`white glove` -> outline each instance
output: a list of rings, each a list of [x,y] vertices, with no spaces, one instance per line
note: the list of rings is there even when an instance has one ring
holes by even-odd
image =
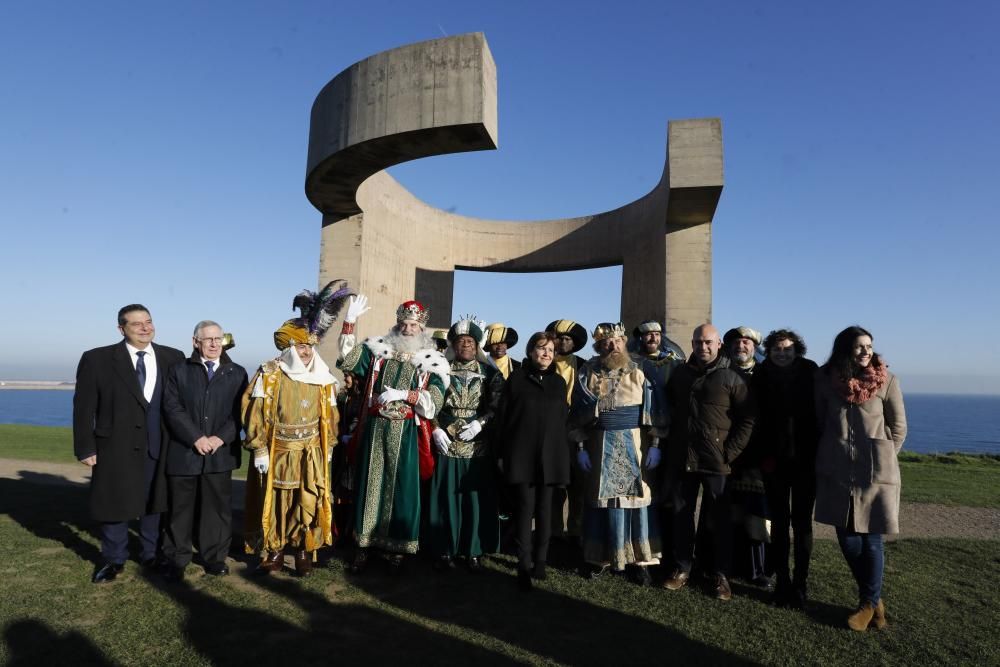
[[[261,475],[267,474],[269,467],[269,458],[268,454],[263,456],[257,457],[254,458],[254,466]]]
[[[408,392],[404,390],[399,389],[387,388],[378,396],[378,403],[385,404],[395,401],[402,401],[407,398]]]
[[[468,442],[474,440],[478,434],[482,431],[482,425],[480,421],[474,420],[463,427],[458,436],[461,441]]]
[[[351,434],[347,434],[340,437],[340,442],[344,444],[348,444],[353,436]]]
[[[446,432],[443,429],[437,428],[432,433],[432,438],[437,449],[440,454],[445,455],[448,453],[451,440]]]
[[[368,301],[367,297],[363,295],[359,295],[349,297],[348,309],[344,321],[347,323],[355,323],[358,318],[369,310]]]
[[[580,449],[577,454],[577,463],[580,468],[585,472],[591,472],[592,467],[589,455],[586,450]]]
[[[647,452],[646,457],[646,468],[650,470],[654,469],[661,463],[661,450],[657,447],[650,447]]]

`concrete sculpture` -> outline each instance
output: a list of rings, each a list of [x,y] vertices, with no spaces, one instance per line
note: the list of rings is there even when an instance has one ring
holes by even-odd
[[[664,320],[669,337],[685,343],[695,325],[711,319],[711,223],[723,186],[721,121],[713,118],[668,122],[667,157],[661,180],[648,195],[619,208],[590,216],[532,222],[510,222],[478,219],[449,213],[422,203],[383,170],[391,166],[425,156],[497,148],[496,67],[482,32],[416,43],[377,54],[344,70],[323,88],[312,107],[306,185],[306,197],[323,214],[319,284],[338,276],[371,297],[372,311],[359,322],[359,336],[378,335],[393,325],[396,305],[412,297],[430,306],[433,327],[447,328],[450,324],[455,269],[507,272],[542,272],[622,265],[621,319],[629,326],[645,318]],[[490,248],[491,256],[482,256],[482,248]]]

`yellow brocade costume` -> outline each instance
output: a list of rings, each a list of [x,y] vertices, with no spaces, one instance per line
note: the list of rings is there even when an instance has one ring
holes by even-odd
[[[246,438],[244,446],[256,457],[269,455],[269,472],[262,476],[251,463],[247,480],[245,536],[245,552],[257,553],[263,550],[277,552],[288,546],[311,552],[324,545],[331,545],[333,540],[330,489],[329,452],[335,446],[339,415],[335,402],[335,386],[294,381],[283,372],[275,360],[263,365],[243,396],[242,411]]]

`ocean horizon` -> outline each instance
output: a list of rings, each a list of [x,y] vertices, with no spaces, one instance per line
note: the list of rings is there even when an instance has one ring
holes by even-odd
[[[936,453],[959,452],[981,454],[1000,454],[1000,396],[987,395],[931,394],[910,393],[904,396],[908,425],[908,435],[904,444],[904,450],[920,453]],[[72,391],[37,389],[0,389],[0,424],[19,424],[64,427],[72,427]]]

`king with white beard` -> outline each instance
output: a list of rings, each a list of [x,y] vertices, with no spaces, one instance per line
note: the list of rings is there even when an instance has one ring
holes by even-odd
[[[356,463],[355,536],[358,547],[352,566],[352,572],[361,573],[367,564],[369,547],[385,551],[392,569],[399,570],[405,554],[417,553],[420,527],[420,480],[429,478],[434,468],[430,447],[431,421],[441,408],[449,378],[449,364],[424,329],[429,317],[428,308],[416,301],[406,301],[397,308],[397,324],[384,336],[367,339],[357,346],[353,328],[358,317],[367,311],[367,299],[362,295],[351,299],[340,339],[340,368],[364,378],[364,399],[356,450],[348,455]]]

